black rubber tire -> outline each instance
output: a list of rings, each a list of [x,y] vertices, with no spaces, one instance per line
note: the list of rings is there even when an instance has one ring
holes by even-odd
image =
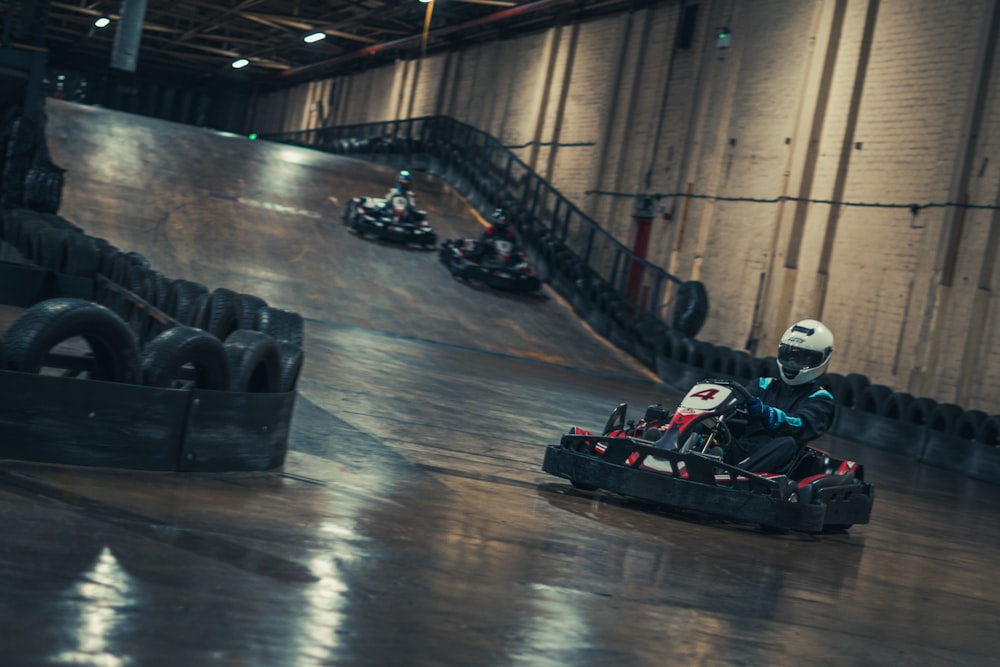
[[[141,380],[139,346],[136,338],[126,323],[109,309],[99,304],[77,298],[59,298],[43,301],[27,309],[12,322],[5,336],[8,369],[37,374],[44,368],[49,352],[59,344],[72,338],[81,337],[88,343],[94,358],[90,379],[129,383],[137,383]]]
[[[883,402],[879,415],[894,420],[901,421],[905,419],[906,413],[909,407],[914,402],[914,396],[906,392],[892,392]]]
[[[970,409],[964,411],[957,420],[954,433],[959,437],[966,440],[976,440],[980,429],[983,423],[989,419],[989,414],[984,411],[975,409]]]
[[[682,336],[679,340],[677,346],[677,355],[676,360],[691,366],[696,356],[696,341],[682,334]]]
[[[231,334],[239,328],[239,306],[236,300],[237,293],[226,288],[216,288],[211,294],[206,310],[203,328],[211,333],[224,342]]]
[[[167,314],[182,324],[192,326],[197,326],[194,320],[199,297],[208,294],[208,288],[203,284],[183,279],[176,279],[169,287],[167,293],[163,310]]]
[[[835,402],[843,382],[844,376],[838,373],[833,373],[829,372],[820,377],[820,382],[821,386],[828,390],[834,397]]]
[[[240,329],[253,329],[255,324],[256,316],[259,310],[268,306],[267,302],[262,298],[252,294],[240,293],[236,298],[239,314],[238,320]]]
[[[674,304],[672,326],[688,336],[693,337],[700,331],[707,317],[709,310],[709,302],[706,288],[703,283],[696,281],[686,281],[679,286]]]
[[[881,414],[884,403],[893,392],[891,388],[887,386],[879,384],[871,384],[864,389],[858,399],[856,407],[859,411],[875,414]]]
[[[937,401],[931,398],[923,397],[913,399],[906,410],[904,421],[909,424],[920,426],[925,426],[929,424],[931,414],[938,405]]]
[[[714,376],[724,376],[729,374],[728,370],[731,365],[730,360],[733,354],[733,350],[723,345],[716,345],[711,348],[711,353],[708,358],[706,368]]]
[[[279,355],[279,392],[287,392],[295,390],[304,362],[304,353],[301,346],[292,342],[279,340],[275,342]]]
[[[1000,446],[1000,415],[993,415],[982,423],[977,433],[976,440],[987,445],[996,446]]]
[[[101,260],[101,247],[96,239],[81,233],[71,233],[66,238],[65,247],[65,254],[60,264],[59,270],[66,275],[93,278],[99,271]]]
[[[304,325],[303,318],[295,312],[267,306],[257,310],[253,328],[271,336],[277,341],[283,341],[302,346],[304,341]]]
[[[176,388],[182,384],[183,368],[188,365],[193,367],[195,378],[192,387],[214,390],[227,390],[230,385],[230,371],[228,357],[221,341],[206,331],[188,326],[180,326],[166,330],[148,342],[142,354],[143,384],[155,387]]]
[[[224,346],[230,365],[230,390],[238,392],[267,393],[279,392],[281,367],[280,357],[276,342],[268,335],[254,330],[240,329],[231,333],[225,341]]]
[[[867,376],[856,373],[850,373],[845,376],[839,392],[834,401],[839,405],[846,407],[853,408],[857,406],[863,392],[871,383]]]
[[[780,378],[780,368],[778,367],[776,357],[772,356],[767,356],[758,360],[758,370],[757,377],[763,377]]]
[[[939,403],[931,413],[927,423],[927,427],[932,430],[942,432],[949,435],[954,435],[958,421],[961,416],[963,411],[961,407],[952,403]]]

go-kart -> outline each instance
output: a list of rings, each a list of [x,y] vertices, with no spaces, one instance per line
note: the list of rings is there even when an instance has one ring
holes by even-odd
[[[863,466],[853,461],[839,459],[811,445],[803,447],[785,474],[752,472],[724,461],[725,451],[746,420],[745,407],[752,398],[743,385],[727,380],[704,380],[691,387],[663,429],[666,416],[661,406],[651,406],[640,421],[626,423],[627,404],[622,403],[613,411],[600,435],[575,427],[555,445],[547,446],[542,468],[545,472],[569,480],[574,487],[586,491],[604,490],[673,508],[738,522],[756,523],[768,530],[792,530],[812,533],[848,530],[852,525],[869,523],[875,488],[864,480]]]
[[[541,282],[537,275],[530,267],[523,252],[515,251],[512,241],[498,239],[492,240],[493,252],[484,252],[483,242],[477,239],[450,239],[443,242],[439,251],[440,260],[456,278],[472,283],[480,283],[496,289],[519,292],[534,292],[541,289]]]
[[[384,240],[409,245],[417,245],[427,249],[433,249],[437,242],[437,236],[427,219],[427,211],[413,209],[407,197],[401,194],[395,194],[388,200],[383,198],[363,196],[353,197],[347,202],[343,215],[343,222],[353,232],[361,236],[378,238]]]

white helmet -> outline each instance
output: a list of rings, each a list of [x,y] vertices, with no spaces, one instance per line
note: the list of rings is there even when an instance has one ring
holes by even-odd
[[[778,347],[777,362],[782,380],[790,385],[804,384],[818,378],[824,374],[831,358],[834,340],[831,331],[819,321],[809,319],[798,322],[789,327],[782,336]]]

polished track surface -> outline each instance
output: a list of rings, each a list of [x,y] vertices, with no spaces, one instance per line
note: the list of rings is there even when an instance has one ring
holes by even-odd
[[[49,143],[55,161],[69,170],[61,214],[124,250],[139,250],[164,274],[252,293],[306,317],[306,358],[286,464],[281,471],[251,474],[156,474],[5,463],[0,468],[0,513],[6,528],[0,555],[3,620],[0,661],[4,665],[178,666],[447,665],[991,665],[1000,655],[1000,607],[994,585],[1000,542],[1000,489],[849,442],[826,439],[823,447],[861,461],[877,488],[872,523],[836,535],[767,534],[756,528],[675,516],[618,498],[578,492],[540,471],[543,449],[572,424],[596,429],[620,400],[641,411],[650,402],[674,403],[680,396],[590,332],[555,295],[533,300],[482,290],[455,281],[432,254],[357,238],[340,223],[341,204],[351,195],[383,193],[394,172],[365,162],[50,100]],[[480,226],[461,198],[434,176],[418,172],[415,190],[442,238],[477,234]]]

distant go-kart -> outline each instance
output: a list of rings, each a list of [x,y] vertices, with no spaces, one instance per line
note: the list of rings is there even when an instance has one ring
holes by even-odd
[[[384,198],[363,196],[353,197],[348,201],[343,214],[343,222],[353,232],[361,236],[370,237],[407,245],[416,245],[429,250],[436,248],[437,236],[427,219],[427,211],[413,209],[405,196],[398,194],[391,197],[388,201]]]
[[[738,428],[751,394],[741,385],[727,380],[704,380],[690,389],[672,416],[665,430],[656,429],[657,441],[643,439],[650,424],[646,418],[626,424],[627,404],[621,403],[612,413],[600,435],[575,427],[555,445],[547,446],[542,467],[547,473],[569,480],[574,487],[587,491],[603,490],[656,503],[668,508],[694,512],[737,522],[757,523],[765,529],[792,530],[812,533],[848,530],[854,524],[869,523],[875,488],[864,480],[863,466],[853,461],[839,459],[811,445],[804,447],[786,473],[754,473],[723,461],[723,454],[733,438],[730,427]]]
[[[530,267],[524,254],[514,250],[513,243],[507,240],[498,239],[493,241],[494,253],[488,254],[482,253],[482,241],[471,238],[464,239],[450,239],[443,242],[439,251],[439,259],[456,278],[473,283],[483,284],[496,289],[523,293],[536,292],[541,289],[541,281],[537,275]]]

